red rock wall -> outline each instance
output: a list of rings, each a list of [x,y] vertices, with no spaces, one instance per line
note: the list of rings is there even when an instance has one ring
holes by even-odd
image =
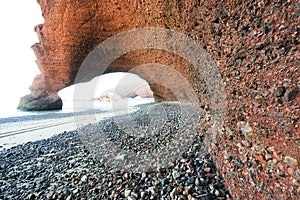
[[[43,104],[50,104],[49,108],[61,108],[61,102],[57,102],[58,98],[57,91],[73,83],[77,72],[82,62],[90,51],[103,40],[118,33],[136,28],[147,27],[151,26],[158,27],[179,27],[181,17],[179,14],[179,3],[174,2],[170,3],[159,1],[105,1],[101,0],[95,1],[83,1],[71,0],[67,1],[53,0],[37,0],[41,6],[44,19],[44,24],[36,26],[35,31],[37,32],[40,42],[32,46],[37,58],[37,63],[42,75],[37,76],[30,88],[32,92],[31,94],[22,98],[19,107],[20,109],[29,110],[33,110],[48,109]],[[136,54],[132,54],[124,57],[118,61],[106,72],[121,71],[127,71],[134,66],[142,62],[147,63],[148,61],[155,62],[160,62],[162,57],[161,52],[155,53],[146,53],[141,51]],[[175,63],[178,69],[181,65],[174,61],[174,56],[169,56],[165,60],[166,64]],[[157,97],[167,96],[162,94],[158,94],[159,90],[155,89],[156,86],[152,86],[156,93]],[[172,18],[168,17],[173,14]]]
[[[272,199],[276,198],[291,199],[297,199],[300,193],[299,149],[300,139],[299,119],[300,113],[299,109],[300,97],[299,92],[300,80],[299,71],[300,55],[299,51],[300,19],[300,3],[294,0],[273,2],[268,0],[224,1],[152,1],[148,0],[140,1],[116,1],[38,0],[41,6],[45,20],[44,24],[36,27],[40,42],[32,46],[37,56],[37,63],[42,73],[31,85],[32,94],[24,98],[22,108],[41,97],[50,104],[57,105],[57,91],[73,83],[77,71],[81,63],[86,56],[95,46],[105,39],[117,33],[135,28],[152,26],[173,29],[187,34],[199,42],[219,65],[219,69],[226,85],[229,107],[224,132],[214,152],[214,157],[232,195],[236,199]],[[158,50],[150,52],[141,50],[122,57],[114,62],[106,72],[119,71],[127,71],[133,67],[144,63],[155,62],[172,66],[188,78],[196,91],[201,91],[201,77],[194,72],[182,58]],[[157,100],[175,99],[171,93],[161,86],[152,84],[151,87]],[[205,99],[200,95],[201,100],[205,105]]]

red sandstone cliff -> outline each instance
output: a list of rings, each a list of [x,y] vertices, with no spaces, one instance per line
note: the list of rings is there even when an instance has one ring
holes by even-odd
[[[299,167],[300,149],[299,106],[300,100],[299,91],[300,81],[299,77],[300,3],[294,0],[290,0],[274,2],[268,0],[224,1],[149,1],[111,1],[97,0],[93,1],[61,0],[37,0],[41,6],[45,21],[43,25],[38,25],[35,29],[39,37],[40,43],[32,45],[37,57],[37,63],[42,73],[34,81],[30,89],[32,93],[21,100],[20,108],[29,110],[52,109],[61,108],[61,101],[57,95],[57,91],[73,83],[76,73],[84,59],[91,50],[103,40],[117,33],[139,27],[157,27],[168,28],[188,34],[204,47],[218,65],[226,87],[229,105],[226,126],[214,152],[214,157],[227,186],[234,198],[247,199],[269,198],[298,199],[300,192],[300,171]],[[142,50],[126,55],[115,61],[106,72],[121,71],[127,71],[133,67],[145,63],[161,63],[172,66],[188,78],[196,91],[204,91],[201,87],[201,76],[196,74],[182,58],[157,50],[152,51]],[[168,90],[158,85],[150,84],[157,100],[174,99]],[[248,122],[252,133],[243,135],[240,129],[246,124],[242,121]]]

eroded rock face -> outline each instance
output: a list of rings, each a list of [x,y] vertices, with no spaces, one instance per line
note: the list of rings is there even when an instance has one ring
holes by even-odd
[[[42,102],[55,102],[57,91],[73,83],[77,72],[82,62],[89,52],[103,40],[117,33],[128,30],[150,26],[173,29],[187,34],[204,47],[218,65],[224,82],[226,86],[228,101],[228,114],[226,118],[226,125],[217,146],[212,152],[227,186],[235,199],[272,199],[276,198],[297,199],[300,193],[300,180],[299,161],[300,157],[299,140],[300,136],[299,121],[300,112],[299,107],[299,65],[300,3],[295,1],[231,1],[154,1],[150,0],[140,1],[116,1],[38,0],[43,12],[45,23],[36,27],[40,42],[32,47],[36,53],[38,65],[42,74],[35,79],[31,87],[32,94],[24,98],[29,100],[19,106],[23,109],[31,108],[41,102],[31,100],[42,95]],[[118,58],[105,72],[127,71],[136,66],[147,63],[161,63],[171,66],[187,78],[199,97],[201,104],[209,106],[203,78],[181,57],[158,50],[139,50]],[[177,99],[168,89],[156,84],[149,84],[157,101]],[[61,104],[54,104],[51,108],[60,108]],[[140,73],[141,78],[150,78]]]
[[[35,97],[45,93],[52,97],[59,90],[73,83],[77,72],[82,62],[90,51],[103,40],[120,32],[140,27],[153,26],[163,27],[167,26],[176,27],[167,21],[169,20],[165,14],[170,15],[173,4],[168,4],[161,2],[154,2],[150,1],[143,3],[136,3],[136,1],[82,1],[72,0],[67,2],[59,0],[37,0],[41,7],[44,20],[44,24],[37,25],[35,28],[40,42],[32,46],[37,58],[37,63],[41,73],[34,81],[30,88],[32,92],[30,96],[22,99],[19,108],[27,110],[39,102],[29,100]],[[108,70],[111,72],[118,71],[127,71],[135,65],[141,63],[142,58],[148,58],[143,63],[154,59],[161,56],[156,53],[150,55],[143,55],[139,58],[135,55],[128,56],[123,58]],[[26,105],[21,103],[26,101]],[[176,20],[173,16],[172,21]],[[58,109],[62,107],[57,106]]]

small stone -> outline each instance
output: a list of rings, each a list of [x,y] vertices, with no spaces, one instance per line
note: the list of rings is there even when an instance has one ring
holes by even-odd
[[[300,91],[299,87],[296,87],[292,89],[288,94],[288,101],[290,101],[294,100]]]
[[[233,161],[232,160],[232,156],[228,155],[224,158],[229,162]]]
[[[161,185],[163,186],[167,184],[167,179],[163,178],[161,181]]]
[[[279,60],[277,59],[275,59],[270,62],[271,64],[275,64],[279,62]]]
[[[171,199],[175,199],[175,195],[177,191],[175,187],[171,192],[170,195]]]
[[[262,43],[260,44],[259,44],[254,48],[257,50],[262,50],[264,48],[264,44]]]
[[[158,172],[156,175],[157,178],[162,178],[163,177],[162,173]]]
[[[286,92],[286,88],[283,86],[279,86],[281,87],[277,87],[274,91],[273,93],[275,97],[280,97],[284,96],[285,92]]]
[[[207,167],[203,169],[204,172],[209,173],[211,170],[211,168],[209,167]]]
[[[79,191],[79,189],[77,188],[73,190],[73,194],[77,194]]]
[[[215,196],[218,197],[220,196],[220,192],[217,190],[215,190]]]
[[[294,123],[298,122],[299,118],[300,117],[294,117],[296,118],[292,118],[292,119]]]
[[[51,191],[47,196],[48,199],[51,199],[53,195],[53,193]]]
[[[209,189],[212,191],[214,191],[214,187],[213,184],[209,184]]]
[[[215,23],[219,23],[219,18],[217,17],[218,18],[214,18],[212,22]]]
[[[124,195],[126,198],[130,196],[131,192],[131,190],[127,189],[126,189],[124,193]]]
[[[300,187],[300,180],[293,179],[292,182],[292,184],[298,187]]]
[[[281,161],[282,160],[282,156],[280,155],[275,151],[274,150],[273,155],[278,161]]]
[[[183,189],[183,186],[178,186],[177,189],[178,192],[181,193],[182,193]]]
[[[116,190],[116,191],[120,192],[123,188],[123,186],[121,185],[117,187]]]
[[[265,158],[267,161],[271,159],[272,159],[272,155],[268,153],[266,153]]]
[[[146,196],[146,194],[143,190],[140,194],[141,198],[145,198]]]
[[[72,200],[72,195],[70,195],[65,199],[68,200]]]
[[[279,30],[281,30],[285,28],[285,26],[284,25],[280,25],[279,28]]]
[[[271,147],[267,147],[267,150],[270,152],[275,152],[275,148],[270,146]]]
[[[234,55],[234,60],[243,59],[245,58],[245,54],[243,53],[238,53]]]
[[[196,178],[195,183],[196,186],[199,186],[200,184],[199,178]]]
[[[235,180],[236,178],[236,176],[234,172],[230,172],[229,175],[231,178]]]
[[[287,169],[288,174],[291,176],[293,176],[295,169],[290,167]]]
[[[277,43],[279,48],[286,47],[287,43],[286,45],[286,41],[280,41]]]
[[[268,26],[263,26],[262,28],[262,32],[265,34],[267,34],[269,30]]]
[[[263,43],[264,47],[269,45],[270,43],[270,39],[268,38],[266,39],[265,39]]]
[[[187,181],[187,185],[194,184],[195,180],[195,178],[193,177],[189,177]]]
[[[296,168],[299,166],[299,161],[296,159],[292,157],[288,156],[287,156],[284,158],[284,162],[291,167]]]
[[[205,179],[204,178],[200,178],[201,185],[202,184],[206,183],[205,182]]]
[[[188,194],[188,191],[186,190],[185,190],[181,193],[185,196],[189,195]],[[182,200],[184,200],[186,199],[182,197]]]
[[[35,194],[29,194],[28,199],[31,200],[35,200],[36,198]]]
[[[233,131],[228,127],[225,127],[226,132],[229,136],[233,135]]]
[[[228,15],[227,11],[223,10],[220,12],[220,15],[221,19],[225,19],[228,18],[229,15]]]
[[[6,158],[10,158],[13,154],[12,153],[8,153],[4,156],[6,156]]]
[[[87,176],[85,175],[83,176],[82,176],[81,180],[82,182],[86,182],[87,180]]]
[[[211,178],[215,176],[215,174],[213,173],[209,173],[205,174],[205,177],[210,177]]]
[[[286,48],[281,48],[278,52],[277,50],[277,54],[280,55],[284,55],[286,50],[284,49]]]
[[[142,178],[146,178],[147,175],[144,171],[142,174]]]
[[[243,121],[239,121],[238,123],[237,121],[237,126],[243,134],[247,137],[251,137],[255,136],[255,135],[252,128],[250,126],[248,122]]]
[[[157,185],[158,185],[162,182],[160,180],[156,180],[154,184]]]
[[[173,171],[172,174],[173,178],[176,179],[180,177],[180,175],[177,171]]]
[[[129,174],[127,173],[125,173],[124,176],[125,179],[128,179],[129,178]]]

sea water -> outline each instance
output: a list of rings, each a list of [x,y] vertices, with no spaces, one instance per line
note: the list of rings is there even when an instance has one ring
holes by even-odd
[[[10,106],[7,102],[5,105],[0,106],[0,119],[6,118],[17,117],[27,116],[34,115],[60,114],[71,113],[73,113],[79,111],[83,111],[82,109],[78,110],[73,108],[73,102],[64,102],[64,105],[62,110],[45,111],[33,111],[29,112],[23,111],[17,109],[17,104],[15,103],[11,103]],[[131,109],[134,107],[138,105],[150,103],[154,102],[154,98],[148,98],[134,97],[136,98],[131,98],[123,99],[123,101],[115,102],[94,102],[92,103],[93,107],[91,108],[86,108],[86,110],[93,110],[96,112],[113,112],[114,110],[123,109]]]

